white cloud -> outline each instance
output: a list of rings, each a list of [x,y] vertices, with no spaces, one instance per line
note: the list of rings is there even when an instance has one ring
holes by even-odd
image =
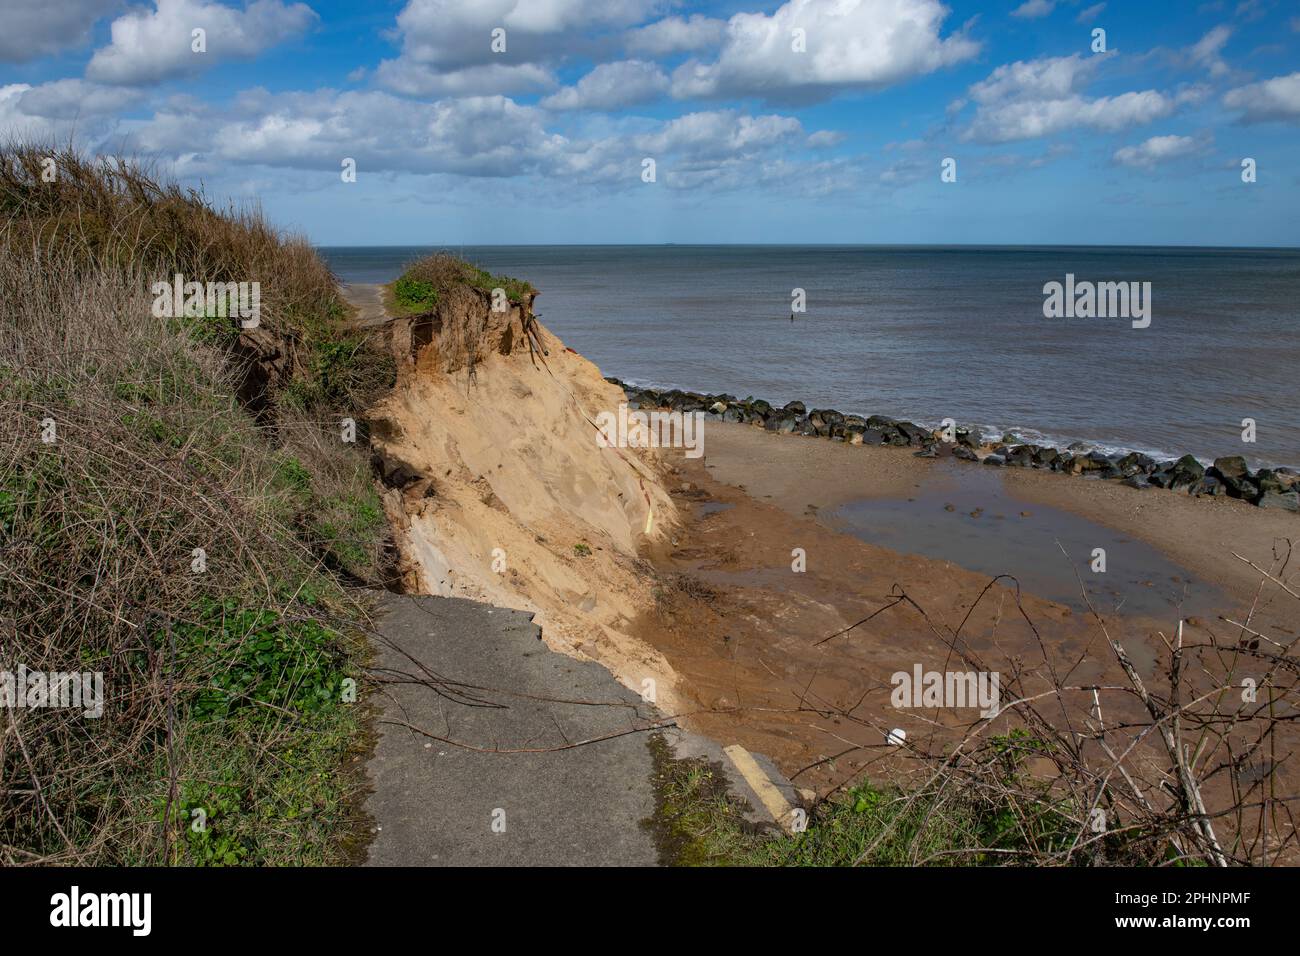
[[[376,72],[377,78],[382,85],[396,92],[412,96],[447,95],[485,95],[505,93],[523,93],[550,90],[558,84],[549,69],[534,63],[511,64],[503,63],[489,63],[473,65],[454,70],[444,70],[400,57],[394,60],[382,61]]]
[[[670,85],[669,79],[654,63],[638,60],[629,60],[598,65],[574,86],[566,88],[543,100],[541,106],[556,110],[608,110],[653,100],[666,93]]]
[[[1223,99],[1226,106],[1241,111],[1243,119],[1249,122],[1260,122],[1272,120],[1300,120],[1300,71],[1233,89],[1226,93]]]
[[[1055,4],[1052,0],[1028,0],[1012,11],[1012,16],[1025,19],[1034,19],[1047,16],[1053,11]]]
[[[0,130],[5,139],[40,145],[74,142],[80,147],[93,152],[104,150],[115,153],[120,147],[120,129],[124,124],[117,117],[117,112],[144,98],[139,91],[97,86],[78,79],[65,79],[34,86],[22,83],[0,86]]]
[[[685,51],[697,51],[720,46],[726,30],[726,21],[710,18],[696,13],[687,18],[676,16],[666,18],[631,31],[627,34],[626,44],[629,51],[654,56],[660,56]]]
[[[674,71],[673,94],[679,98],[757,95],[772,99],[827,96],[842,88],[878,88],[972,58],[980,45],[959,32],[942,39],[939,30],[949,10],[938,0],[789,0],[769,16],[762,13],[739,13],[728,21],[726,39],[716,62],[689,61]],[[805,30],[806,52],[794,52],[794,30]]]
[[[997,67],[989,77],[970,88],[970,97],[977,105],[975,117],[962,135],[963,140],[998,143],[1048,136],[1073,127],[1083,126],[1109,132],[1147,123],[1170,115],[1177,107],[1179,100],[1154,90],[1126,92],[1118,95],[1087,98],[1080,90],[1108,57],[1075,55],[1018,62]]]
[[[284,4],[279,0],[255,0],[242,10],[203,0],[156,0],[155,10],[135,9],[112,22],[110,45],[96,51],[86,69],[87,79],[108,84],[143,85],[174,77],[197,73],[227,59],[248,59],[277,44],[310,28],[319,18],[303,3]],[[206,52],[199,53],[192,50],[192,30],[200,28],[206,31]]]
[[[639,22],[661,5],[659,0],[430,0],[409,0],[397,17],[394,37],[402,40],[399,57],[381,62],[375,74],[381,84],[393,90],[411,95],[517,93],[553,89],[558,83],[544,64],[560,59],[567,52],[566,45],[575,42],[565,31],[590,31],[605,28],[623,28]],[[493,51],[493,30],[504,29],[505,52]]]
[[[1134,125],[1142,125],[1169,116],[1176,106],[1173,100],[1154,90],[1148,90],[1089,100],[1078,95],[1056,100],[1039,100],[1014,102],[987,109],[982,108],[963,139],[987,142],[1006,142],[1048,136],[1076,126],[1086,126],[1109,132],[1118,131]]]
[[[830,148],[838,145],[846,139],[846,134],[837,130],[819,130],[809,135],[806,140],[806,145],[813,149]]]
[[[638,22],[661,5],[659,0],[477,0],[469,5],[462,0],[413,0],[407,8],[418,6],[443,10],[466,7],[489,8],[499,11],[499,23],[508,29],[514,28],[535,33],[551,33],[577,26],[623,25]]]
[[[25,62],[36,58],[87,45],[91,38],[91,29],[99,19],[119,8],[124,0],[5,0],[3,12],[3,29],[0,33],[0,62]]]
[[[1105,1],[1088,7],[1081,11],[1076,18],[1076,22],[1083,24],[1087,24],[1091,22],[1105,10],[1106,6]]]
[[[657,132],[636,137],[634,143],[649,154],[686,152],[693,157],[716,157],[730,155],[744,155],[791,140],[802,133],[802,124],[794,117],[776,115],[752,116],[728,110],[691,113],[669,121]]]
[[[354,157],[363,171],[394,170],[453,173],[472,176],[524,175],[546,167],[564,147],[565,138],[546,132],[543,112],[499,96],[450,99],[422,104],[378,91],[322,91],[276,94],[256,89],[240,95],[229,113],[198,109],[185,102],[162,112],[136,130],[132,146],[145,153],[183,155],[200,142],[208,144],[207,160],[283,167],[337,170],[343,157]]]
[[[0,129],[4,129],[5,139],[27,142],[47,142],[56,128],[47,118],[25,114],[20,108],[22,96],[33,88],[27,84],[12,84],[0,86]]]
[[[1125,146],[1114,152],[1113,159],[1118,163],[1133,167],[1150,169],[1162,162],[1189,155],[1197,151],[1198,147],[1197,141],[1191,137],[1174,135],[1152,137],[1135,146]]]
[[[343,157],[356,158],[359,174],[405,173],[474,178],[517,177],[549,182],[558,191],[599,186],[615,189],[641,187],[641,160],[648,155],[657,159],[659,182],[672,189],[722,189],[754,184],[760,167],[772,165],[805,137],[799,119],[776,114],[755,116],[736,111],[699,112],[667,121],[639,118],[600,119],[600,134],[589,138],[570,137],[546,128],[553,114],[497,95],[416,102],[381,91],[324,90],[298,93],[244,92],[228,111],[219,111],[182,97],[136,127],[123,145],[130,151],[149,154],[195,174],[214,169],[231,178],[235,166],[268,167],[318,171],[319,177],[302,177],[325,186],[335,184]],[[786,170],[812,169],[819,164],[781,159]],[[829,188],[829,174],[823,170],[818,188]]]
[[[1210,71],[1211,76],[1218,77],[1228,73],[1229,69],[1221,56],[1221,52],[1231,35],[1233,30],[1225,25],[1219,25],[1207,32],[1188,52],[1192,61]]]
[[[1235,10],[1235,16],[1239,17],[1248,22],[1256,21],[1266,15],[1267,11],[1267,7],[1259,0],[1239,0]]]
[[[144,99],[141,92],[127,88],[96,85],[79,79],[63,79],[29,88],[21,93],[17,102],[18,109],[24,114],[59,120],[73,120],[79,117],[113,114]]]
[[[932,174],[935,164],[925,162],[918,158],[909,156],[896,161],[880,172],[877,178],[878,183],[885,186],[896,187],[911,185]]]
[[[1032,98],[1055,99],[1071,95],[1096,73],[1102,58],[1073,54],[1069,56],[1015,62],[999,66],[984,80],[970,87],[970,97],[980,104],[993,104],[1003,100]]]

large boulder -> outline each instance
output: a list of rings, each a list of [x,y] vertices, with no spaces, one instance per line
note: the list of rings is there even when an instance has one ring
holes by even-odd
[[[799,421],[798,417],[792,413],[782,410],[772,412],[763,422],[763,427],[767,430],[780,434],[790,434],[796,431]]]
[[[1253,478],[1261,493],[1288,491],[1294,487],[1295,482],[1292,476],[1267,468],[1261,468]]]
[[[1093,452],[1085,454],[1075,454],[1065,467],[1071,474],[1080,475],[1103,471],[1109,463],[1104,456]]]
[[[1092,451],[1086,456],[1087,464],[1084,471],[1089,477],[1103,479],[1112,479],[1124,477],[1124,472],[1119,466],[1120,455],[1108,454],[1098,451]]]
[[[1257,500],[1263,489],[1254,476],[1250,474],[1244,458],[1240,455],[1218,457],[1206,472],[1206,480],[1213,480],[1223,488],[1224,493],[1232,497],[1252,501]]]
[[[824,437],[831,437],[836,424],[842,425],[844,418],[842,414],[834,410],[826,409],[814,409],[809,413],[808,418],[815,428],[818,434]]]
[[[1022,467],[1030,467],[1034,462],[1039,447],[1031,444],[1019,444],[1010,449],[1006,457],[1006,462],[1009,466]]]
[[[1173,462],[1163,474],[1162,486],[1170,490],[1183,491],[1194,494],[1199,493],[1203,488],[1203,480],[1206,474],[1205,469],[1191,454],[1185,455]]]
[[[1226,485],[1217,477],[1212,473],[1214,469],[1208,469],[1206,475],[1201,481],[1201,485],[1200,494],[1211,496],[1224,496],[1228,494]]]
[[[1300,512],[1300,492],[1294,491],[1268,491],[1263,493],[1256,503],[1262,508],[1275,508],[1292,512]]]
[[[782,411],[790,413],[796,417],[802,417],[806,415],[806,407],[804,403],[798,400],[789,402],[783,407]]]
[[[926,444],[930,439],[931,431],[909,421],[899,421],[896,426],[898,430],[906,439],[906,444],[920,446]]]
[[[1126,478],[1140,474],[1145,475],[1150,473],[1155,467],[1155,460],[1149,456],[1138,452],[1131,452],[1119,458],[1117,465]]]
[[[1242,478],[1248,476],[1248,469],[1244,456],[1235,455],[1216,458],[1213,463],[1213,468],[1222,478]]]

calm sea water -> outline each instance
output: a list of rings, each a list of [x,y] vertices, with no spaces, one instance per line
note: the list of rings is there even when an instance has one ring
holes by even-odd
[[[1060,445],[1076,439],[1167,456],[1189,452],[1204,459],[1241,453],[1254,463],[1300,465],[1300,250],[1085,247],[492,246],[450,249],[488,270],[528,279],[541,291],[536,307],[542,321],[570,346],[598,364],[602,372],[634,383],[763,397],[778,404],[795,398],[848,413],[885,414],[935,426],[945,417]],[[1071,272],[1077,280],[1151,282],[1152,322],[1147,329],[1134,329],[1126,318],[1044,318],[1042,286]],[[350,282],[388,282],[427,248],[406,247],[322,248],[335,272]],[[794,288],[806,290],[807,312],[789,321]],[[1241,442],[1243,418],[1257,421],[1257,443]]]

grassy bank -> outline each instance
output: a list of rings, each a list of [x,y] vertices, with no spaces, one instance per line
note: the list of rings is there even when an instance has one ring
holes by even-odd
[[[159,181],[127,163],[90,161],[69,151],[10,146],[0,152],[0,294],[7,305],[0,328],[0,670],[102,672],[105,710],[98,720],[64,708],[0,709],[0,859],[5,863],[160,864],[307,864],[339,861],[356,817],[352,802],[358,781],[341,770],[359,738],[356,686],[362,681],[369,602],[364,587],[383,579],[385,526],[362,435],[348,443],[342,425],[391,379],[390,362],[346,326],[347,310],[336,281],[305,240],[280,234],[254,210],[215,208],[198,194]],[[181,273],[187,281],[260,283],[261,325],[248,330],[222,311],[157,317],[150,287]]]

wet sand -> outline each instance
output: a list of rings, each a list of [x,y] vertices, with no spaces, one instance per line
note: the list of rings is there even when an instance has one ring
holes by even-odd
[[[686,520],[669,553],[653,556],[662,581],[658,607],[634,621],[633,634],[663,654],[679,677],[678,695],[688,703],[684,722],[717,739],[769,754],[798,785],[824,792],[863,772],[879,778],[917,769],[884,739],[895,726],[915,739],[971,723],[973,713],[901,710],[890,705],[891,675],[898,671],[966,669],[952,643],[987,669],[1019,674],[1023,690],[1043,689],[1052,669],[1070,685],[1124,683],[1099,622],[1073,594],[1061,591],[1060,570],[1035,592],[1033,572],[1061,528],[1078,551],[1093,538],[1108,549],[1107,585],[1087,569],[1087,554],[1071,554],[1111,637],[1121,641],[1146,679],[1155,679],[1180,616],[1187,618],[1188,635],[1234,643],[1240,631],[1221,619],[1243,620],[1261,576],[1227,554],[1232,549],[1268,567],[1275,539],[1295,534],[1300,522],[1294,515],[1261,511],[1237,501],[1192,499],[1156,490],[1145,492],[1072,477],[913,457],[910,449],[867,448],[796,436],[777,436],[754,427],[709,422],[702,460],[673,455],[669,486]],[[1271,585],[1250,621],[1292,636],[1300,604]],[[1132,590],[1150,584],[1151,600],[1135,600]],[[1000,571],[1018,575],[1018,582],[992,579]],[[1086,713],[1088,698],[1078,691],[1078,710]],[[1062,554],[1059,568],[1075,572]],[[806,570],[793,569],[802,553]]]
[[[1287,537],[1300,544],[1300,515],[1256,507],[1232,498],[1201,498],[1155,489],[1141,491],[1110,482],[1021,468],[994,468],[973,463],[914,458],[913,449],[852,446],[823,439],[776,435],[752,426],[710,422],[705,447],[708,472],[719,481],[742,487],[751,495],[774,503],[792,513],[805,513],[812,504],[822,515],[860,499],[911,498],[928,489],[974,487],[987,498],[986,509],[1001,500],[1003,511],[1019,512],[1040,505],[1066,511],[1155,548],[1173,563],[1237,600],[1250,600],[1261,576],[1232,555],[1234,551],[1263,567],[1271,562],[1276,542],[1283,547]]]

